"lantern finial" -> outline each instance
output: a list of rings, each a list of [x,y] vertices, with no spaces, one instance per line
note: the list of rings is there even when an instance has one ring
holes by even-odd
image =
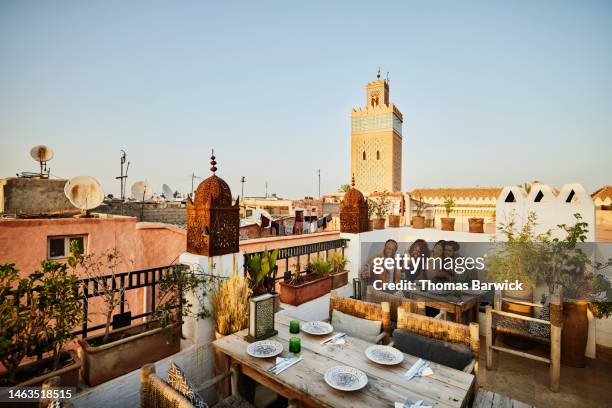
[[[217,162],[215,161],[214,150],[215,149],[212,149],[211,154],[211,160],[210,165],[211,163],[211,167],[210,169],[213,174],[216,172],[217,168],[216,166]]]

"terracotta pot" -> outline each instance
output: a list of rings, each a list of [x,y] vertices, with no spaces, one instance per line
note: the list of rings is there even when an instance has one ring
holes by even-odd
[[[336,289],[344,286],[348,284],[348,270],[344,271],[333,274],[330,275],[332,280],[332,289]]]
[[[583,367],[586,365],[585,352],[587,343],[588,331],[587,302],[581,301],[563,302],[563,324],[561,354],[561,362],[566,365],[574,367]]]
[[[388,219],[389,223],[389,227],[391,227],[396,228],[400,226],[400,215],[389,215]]]
[[[181,324],[177,323],[163,330],[156,321],[151,321],[111,331],[110,339],[118,339],[105,344],[94,345],[102,341],[103,334],[84,339],[79,339],[83,354],[82,374],[85,381],[89,386],[93,386],[138,369],[145,364],[155,362],[180,351]]]
[[[441,220],[441,229],[447,231],[454,231],[455,219],[456,218],[450,218],[442,217]]]
[[[26,379],[13,387],[9,388],[3,388],[0,392],[0,396],[8,398],[7,395],[11,389],[27,387],[41,387],[43,383],[56,376],[60,376],[60,386],[77,388],[79,381],[79,370],[81,366],[81,362],[75,350],[68,350],[61,353],[60,361],[67,362],[57,370],[53,371],[49,371],[43,375],[38,375],[41,373],[51,369],[53,364],[53,357],[49,357],[20,366],[17,370],[16,380]],[[23,402],[17,405],[21,408],[38,407],[40,402]],[[0,380],[9,375],[7,372],[0,374]]]
[[[418,216],[412,216],[412,227],[416,229],[424,229],[425,225],[425,217],[416,215]]]
[[[326,276],[321,278],[316,278],[312,280],[296,285],[290,283],[280,282],[281,291],[280,296],[280,302],[296,306],[322,296],[330,292],[332,288],[332,280],[331,276]]]
[[[374,219],[373,220],[373,228],[376,229],[384,229],[385,227],[385,218],[376,218]]]
[[[484,233],[484,218],[470,218],[468,219],[469,225],[469,232],[472,233]]]

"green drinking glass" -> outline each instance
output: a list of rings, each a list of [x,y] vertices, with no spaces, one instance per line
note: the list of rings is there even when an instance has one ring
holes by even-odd
[[[300,331],[300,324],[298,320],[293,320],[291,321],[290,322],[289,329],[290,333],[295,334],[299,333]]]
[[[300,338],[296,337],[291,337],[289,341],[289,351],[296,354],[301,352],[301,342]]]

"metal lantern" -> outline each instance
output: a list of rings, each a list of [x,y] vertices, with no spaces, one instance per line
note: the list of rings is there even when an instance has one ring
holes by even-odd
[[[245,337],[247,341],[252,342],[262,340],[273,336],[279,333],[275,330],[274,315],[274,306],[277,294],[266,293],[262,295],[250,298],[249,305],[249,318],[248,335]]]

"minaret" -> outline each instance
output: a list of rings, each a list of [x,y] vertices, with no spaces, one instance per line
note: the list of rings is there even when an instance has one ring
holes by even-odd
[[[364,108],[353,109],[351,116],[351,173],[355,175],[356,188],[366,194],[376,191],[381,192],[385,190],[390,192],[401,191],[402,169],[402,130],[403,116],[397,107],[389,102],[389,80],[380,78],[380,69],[379,67],[376,80],[366,84],[366,103]]]

